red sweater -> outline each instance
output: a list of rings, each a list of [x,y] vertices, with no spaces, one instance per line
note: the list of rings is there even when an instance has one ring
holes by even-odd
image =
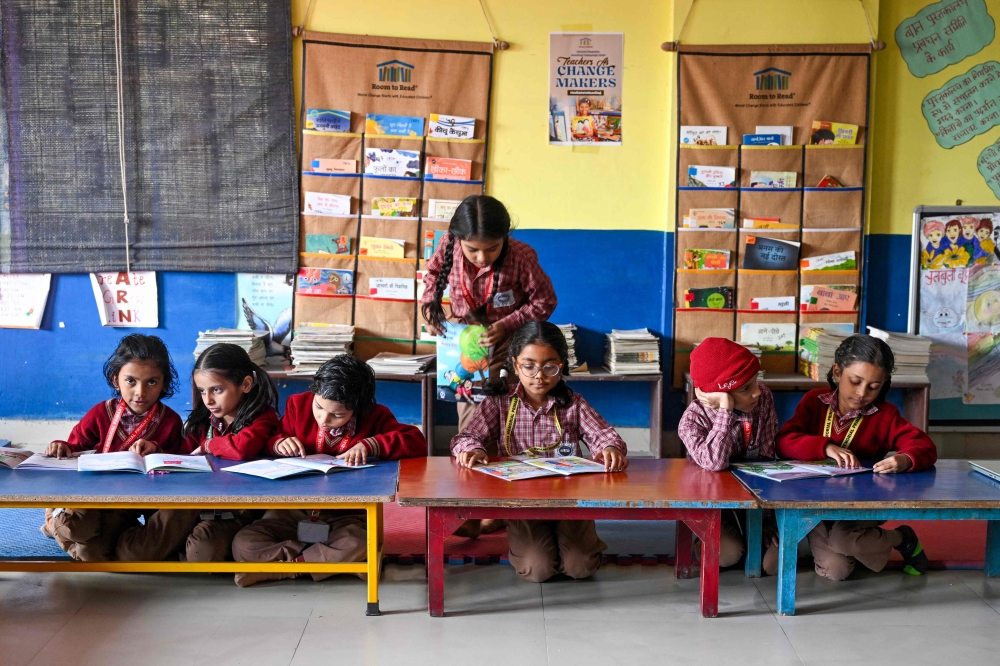
[[[227,427],[220,431],[216,430],[211,440],[207,440],[207,428],[201,427],[185,436],[181,452],[189,454],[200,446],[209,453],[218,457],[233,460],[252,460],[258,457],[270,439],[278,432],[279,424],[278,413],[270,407],[235,434]]]
[[[97,404],[87,412],[73,429],[64,443],[74,452],[96,449],[100,452],[109,429],[120,398],[114,398]],[[155,443],[162,453],[175,453],[181,444],[181,435],[182,423],[178,414],[161,402],[150,408],[160,411],[145,432],[139,438]],[[125,450],[124,443],[128,435],[120,421],[117,434],[109,451],[114,452]],[[127,410],[122,419],[141,420]]]
[[[396,460],[402,458],[426,456],[427,446],[424,436],[416,426],[399,423],[387,407],[377,404],[372,412],[356,421],[355,431],[348,442],[349,447],[368,439],[368,455],[385,460]],[[278,456],[274,446],[285,437],[298,437],[308,454],[322,453],[330,451],[317,451],[318,426],[312,412],[313,392],[306,392],[289,396],[280,425],[280,433],[268,440],[267,450],[270,455]]]
[[[910,472],[931,467],[937,459],[936,446],[927,434],[904,420],[895,406],[887,402],[877,405],[877,411],[864,417],[849,447],[850,452],[863,459],[881,459],[891,451],[907,455],[913,462]],[[822,435],[828,406],[819,400],[820,396],[831,393],[829,389],[817,389],[808,392],[798,404],[792,417],[782,427],[777,436],[777,447],[779,456],[790,459],[807,460],[820,460],[826,458],[825,447],[830,443],[841,444],[849,428],[845,428],[838,434],[834,428],[830,438]]]

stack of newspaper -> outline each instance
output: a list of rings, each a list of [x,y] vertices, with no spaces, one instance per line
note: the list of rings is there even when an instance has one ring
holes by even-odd
[[[422,374],[427,372],[428,368],[436,362],[436,354],[426,355],[407,355],[391,352],[382,352],[367,362],[377,374],[410,375]]]
[[[800,339],[799,370],[801,374],[818,381],[825,380],[827,373],[832,366],[836,350],[839,346],[850,334],[830,329],[825,329],[818,326],[801,326],[800,331]]]
[[[311,375],[326,361],[340,354],[351,353],[353,348],[354,326],[348,325],[335,325],[304,323],[297,326],[290,346],[292,362],[295,374]]]
[[[575,350],[575,331],[577,327],[573,324],[566,324],[562,325],[557,325],[563,334],[566,340],[568,348],[568,357],[569,367],[566,371],[571,371],[579,366]]]
[[[613,330],[611,334],[607,334],[607,343],[605,357],[605,363],[609,372],[613,374],[625,375],[632,374],[656,374],[661,372],[659,362],[659,339],[649,332],[647,328],[632,330]]]
[[[762,357],[762,352],[760,348],[756,345],[752,343],[739,342],[738,344],[745,347],[749,351],[760,361]],[[762,368],[758,373],[757,378],[758,380],[762,380],[764,377],[764,371]]]
[[[926,337],[896,332],[890,332],[869,326],[868,329],[870,334],[885,341],[893,352],[895,360],[894,380],[928,381],[927,368],[930,358],[931,339]]]
[[[263,340],[264,331],[256,332],[257,331],[224,328],[199,332],[194,355],[196,360],[204,350],[217,343],[231,343],[239,346],[246,350],[254,364],[263,365],[266,357],[266,350]]]

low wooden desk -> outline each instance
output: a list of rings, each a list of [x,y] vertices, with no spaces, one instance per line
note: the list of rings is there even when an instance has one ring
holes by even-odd
[[[988,520],[985,572],[988,577],[1000,577],[1000,484],[985,476],[972,471],[966,460],[942,460],[930,469],[919,472],[898,474],[861,474],[832,478],[778,482],[736,471],[731,472],[759,499],[762,508],[775,510],[780,535],[778,585],[778,612],[783,615],[795,615],[797,543],[822,520]],[[760,552],[761,531],[759,518],[748,529],[748,553]],[[759,515],[759,510],[747,513]]]
[[[426,506],[428,526],[427,560],[429,613],[437,618],[443,616],[444,596],[444,542],[465,520],[490,518],[550,520],[681,520],[703,540],[701,568],[701,608],[703,616],[714,617],[718,614],[718,567],[721,509],[754,508],[758,503],[731,475],[704,471],[694,463],[678,459],[632,459],[626,472],[610,474],[587,474],[570,477],[550,477],[509,482],[461,467],[449,457],[407,459],[401,462],[398,501],[401,506]],[[689,538],[685,548],[678,543],[676,575],[685,578],[691,567],[691,546]]]
[[[930,383],[898,380],[893,379],[892,388],[903,389],[904,394],[902,414],[905,419],[915,426],[926,432],[928,427],[929,417]],[[807,391],[820,388],[829,388],[829,384],[825,380],[817,381],[805,376],[791,373],[765,373],[763,383],[773,392],[782,392]],[[690,374],[685,372],[686,404],[690,404],[694,399],[694,387],[691,381]]]
[[[12,470],[0,466],[0,508],[138,509],[143,510],[170,509],[358,509],[367,512],[367,561],[354,563],[242,562],[216,562],[208,563],[165,561],[144,562],[130,561],[99,562],[0,560],[0,571],[199,572],[246,572],[367,573],[368,602],[366,615],[379,615],[378,581],[382,556],[383,533],[382,504],[394,501],[398,474],[398,462],[382,462],[369,469],[271,480],[218,470],[237,463],[210,457],[215,473],[174,473],[158,475],[143,475],[131,473],[84,473],[68,471]]]

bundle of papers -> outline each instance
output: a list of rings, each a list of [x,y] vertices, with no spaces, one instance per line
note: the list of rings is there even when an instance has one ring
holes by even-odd
[[[116,452],[81,456],[76,459],[79,472],[128,472],[144,474],[172,472],[213,472],[206,456],[193,456],[162,454],[150,454],[144,457],[132,451]]]
[[[886,331],[869,326],[868,329],[870,334],[885,341],[893,352],[895,360],[895,368],[892,379],[903,380],[928,381],[927,366],[930,360],[930,347],[933,342],[931,338],[903,333]]]
[[[826,461],[770,461],[731,463],[731,468],[737,471],[778,481],[841,476],[870,472],[872,468],[838,468],[833,460]]]
[[[266,350],[263,340],[266,331],[258,331],[224,328],[200,332],[194,352],[194,356],[196,360],[205,349],[217,343],[230,343],[235,344],[246,350],[254,364],[263,365],[266,357]]]
[[[762,350],[756,345],[752,343],[744,342],[737,342],[742,346],[755,355],[759,362],[762,357]],[[757,377],[758,381],[763,380],[764,378],[764,371],[762,368],[758,373]]]
[[[335,356],[352,352],[353,347],[354,327],[350,325],[330,325],[302,323],[295,330],[293,339],[290,345],[290,355],[296,374],[313,374],[321,365]]]
[[[376,373],[398,375],[412,375],[425,373],[436,360],[436,354],[426,355],[407,355],[391,352],[382,352],[366,362]]]
[[[659,340],[647,328],[631,330],[613,330],[611,334],[607,334],[607,343],[605,357],[605,363],[609,372],[613,374],[625,375],[630,374],[657,374],[661,372],[659,362]]]
[[[587,459],[575,456],[566,457],[529,459],[521,461],[506,461],[472,467],[472,469],[506,481],[511,481],[550,476],[568,476],[578,474],[605,472],[604,465]]]
[[[331,472],[355,470],[374,467],[370,464],[350,466],[344,461],[325,454],[313,454],[303,458],[293,457],[270,460],[258,460],[223,468],[223,471],[243,474],[275,480],[287,477],[308,474],[327,474]]]
[[[577,327],[573,324],[565,324],[561,325],[557,325],[560,330],[563,334],[566,340],[568,349],[568,361],[570,366],[567,370],[568,373],[580,366],[579,365],[575,351],[575,331]]]
[[[800,330],[799,346],[800,350],[799,367],[799,373],[818,381],[825,379],[827,372],[832,366],[836,349],[851,333],[839,331],[830,328],[815,326],[803,326]]]

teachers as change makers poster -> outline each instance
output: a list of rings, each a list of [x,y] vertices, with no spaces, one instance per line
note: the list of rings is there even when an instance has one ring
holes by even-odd
[[[586,144],[621,144],[622,117],[623,33],[550,33],[550,88],[549,143],[553,145]]]

